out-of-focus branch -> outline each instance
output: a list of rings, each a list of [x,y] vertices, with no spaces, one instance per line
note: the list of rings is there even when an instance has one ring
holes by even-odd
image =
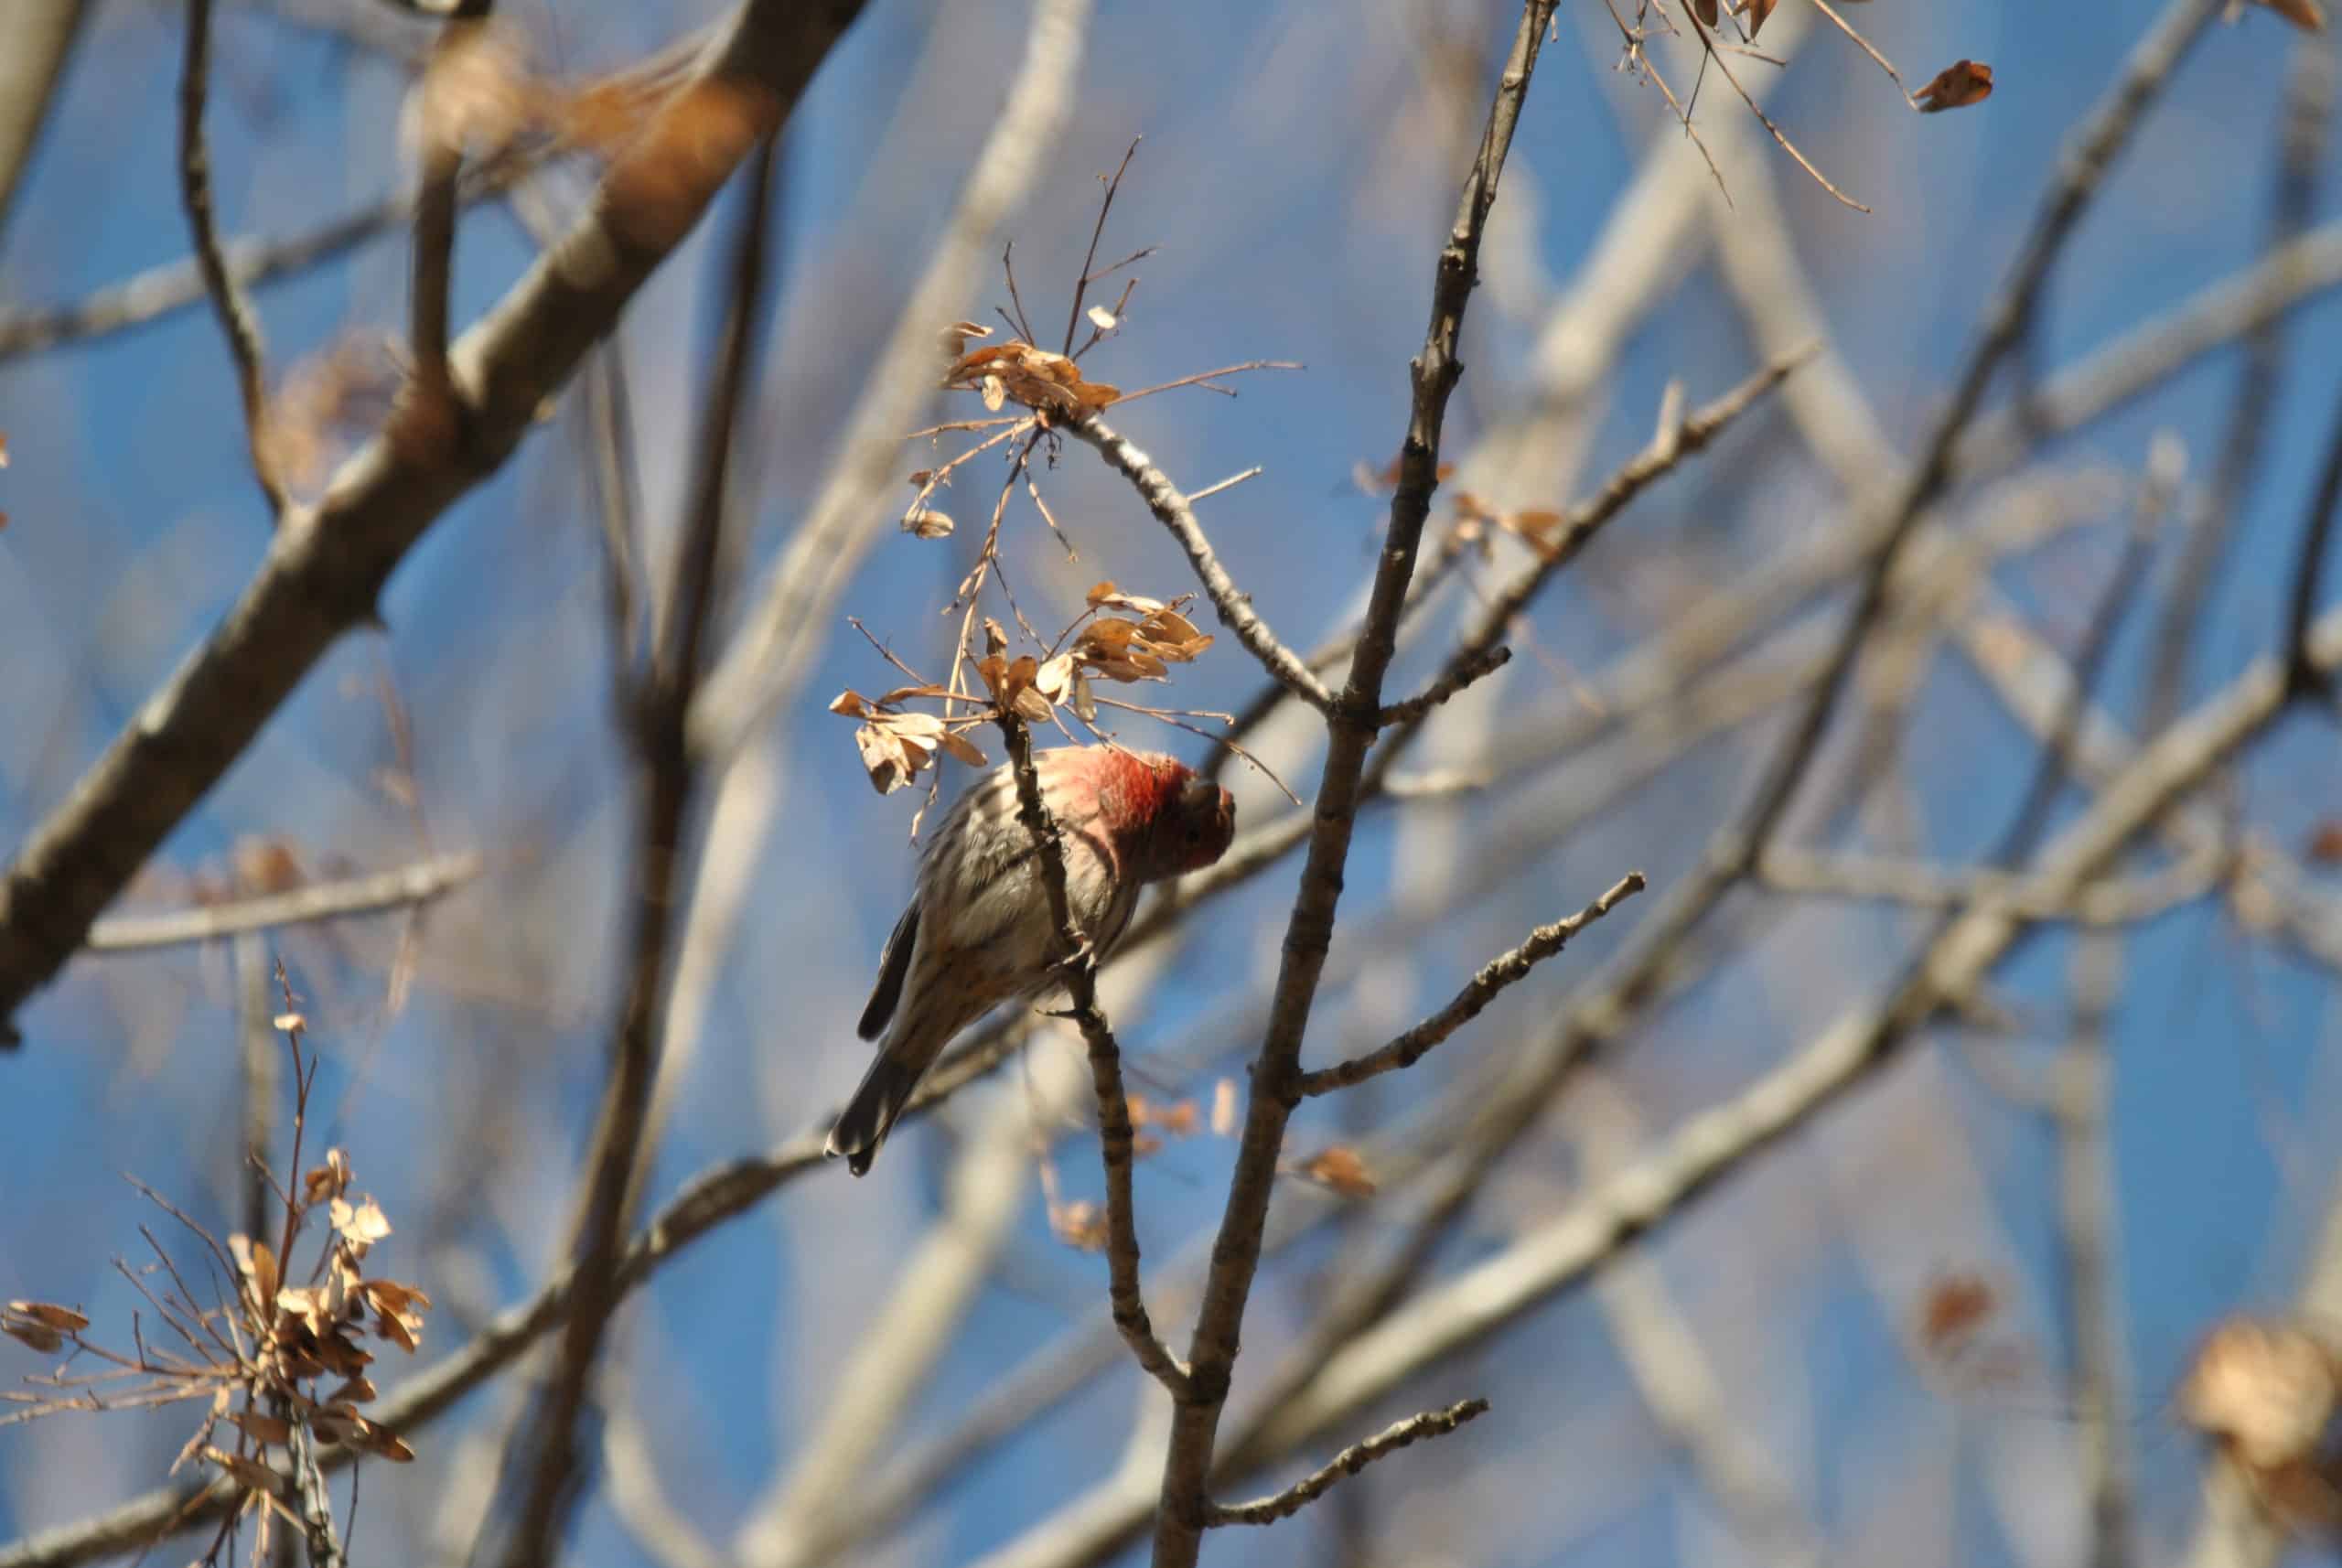
[[[627,988],[612,1045],[611,1063],[566,1251],[573,1266],[570,1309],[542,1391],[514,1424],[499,1473],[516,1496],[504,1517],[492,1506],[477,1560],[526,1568],[552,1562],[564,1504],[579,1465],[577,1426],[612,1315],[623,1294],[618,1276],[660,1050],[676,907],[687,879],[683,836],[699,782],[695,757],[685,743],[686,715],[703,670],[706,631],[715,614],[715,567],[732,490],[731,476],[764,291],[774,145],[768,135],[752,160],[694,485],[656,646],[628,693],[623,714],[642,771]]]
[[[1809,356],[1810,349],[1800,349],[1782,356],[1686,419],[1674,413],[1681,403],[1673,397],[1650,444],[1609,477],[1597,494],[1573,506],[1557,527],[1541,536],[1537,561],[1494,594],[1431,691],[1436,692],[1499,649],[1501,638],[1542,591],[1604,528],[1649,486],[1674,469],[1687,456],[1705,448],[1746,411],[1775,389]],[[1399,730],[1376,760],[1375,774],[1386,768],[1426,718],[1433,703],[1401,703],[1385,712],[1385,722]]]
[[[1452,1000],[1431,1016],[1375,1050],[1326,1069],[1302,1074],[1299,1091],[1307,1097],[1349,1087],[1383,1073],[1407,1068],[1479,1014],[1504,990],[1522,979],[1543,960],[1557,955],[1575,934],[1647,886],[1641,873],[1629,874],[1576,915],[1536,929],[1525,941],[1482,967]]]
[[[1896,563],[1927,511],[1954,480],[1960,445],[1998,367],[2022,340],[2063,245],[2100,191],[2106,175],[2187,50],[2218,13],[2223,0],[2171,0],[2144,38],[2133,48],[2120,79],[2067,145],[2055,179],[1968,355],[1948,405],[1936,422],[1918,463],[1890,506],[1887,535],[1863,579],[1831,667],[1766,769],[1742,820],[1724,842],[1719,862],[1739,874],[1755,864],[1781,822],[1811,761],[1860,653],[1885,608]]]
[[[453,350],[454,373],[473,414],[461,448],[403,442],[398,421],[346,463],[318,508],[285,520],[257,575],[219,628],[144,706],[62,804],[29,835],[0,886],[0,1030],[16,1038],[8,1019],[85,941],[90,923],[220,776],[341,633],[375,618],[377,596],[403,555],[448,506],[500,467],[645,279],[686,235],[724,178],[794,104],[830,48],[861,10],[862,0],[826,0],[817,6],[746,0],[692,81],[664,102],[639,137],[614,159],[586,215]]]
[[[2122,961],[2120,939],[2103,932],[2087,935],[2077,946],[2072,964],[2073,1029],[2057,1066],[2054,1112],[2058,1139],[2059,1231],[2068,1292],[2075,1371],[2074,1394],[2083,1477],[2091,1522],[2090,1568],[2121,1568],[2135,1560],[2126,1439],[2132,1383],[2118,1281],[2116,1182],[2108,1123],[2114,1061],[2107,1039],[2108,1019],[2119,992]]]
[[[50,102],[87,12],[87,0],[21,0],[10,19],[10,47],[0,58],[0,233],[5,233],[16,190],[40,134]]]
[[[2152,736],[2178,710],[2201,618],[2227,558],[2229,541],[2261,465],[2286,359],[2286,335],[2271,320],[2247,334],[2244,361],[2208,488],[2192,511],[2153,642],[2146,708],[2139,729]],[[2305,36],[2294,41],[2286,81],[2285,108],[2263,252],[2271,257],[2294,245],[2314,218],[2334,106],[2337,73],[2334,49],[2323,38]]]
[[[693,746],[719,753],[735,748],[800,685],[832,623],[836,600],[884,528],[879,500],[898,480],[903,437],[935,389],[936,332],[958,308],[997,225],[1024,201],[1070,113],[1091,8],[1090,0],[1037,0],[1026,28],[1026,54],[1004,95],[1003,112],[977,155],[951,218],[865,386],[837,446],[840,456],[809,512],[759,589],[741,631],[710,672],[690,723]]]
[[[1232,1525],[1266,1525],[1292,1517],[1347,1477],[1354,1477],[1374,1462],[1425,1438],[1449,1434],[1491,1408],[1487,1398],[1473,1398],[1439,1411],[1423,1412],[1397,1423],[1344,1450],[1311,1475],[1273,1495],[1236,1505],[1213,1506],[1207,1522],[1215,1527]]]
[[[1069,997],[1068,1014],[1083,1036],[1091,1066],[1107,1200],[1109,1288],[1113,1320],[1141,1366],[1179,1401],[1190,1397],[1190,1375],[1157,1335],[1144,1301],[1133,1189],[1135,1135],[1123,1076],[1120,1047],[1096,998],[1097,951],[1073,918],[1068,890],[1064,843],[1058,824],[1045,804],[1034,766],[1029,736],[1020,718],[1004,707],[998,718],[1016,782],[1019,821],[1033,840],[1059,949],[1066,954],[1061,972]]]
[[[1368,755],[1377,732],[1384,685],[1436,480],[1446,406],[1464,369],[1457,351],[1483,233],[1554,5],[1552,0],[1528,0],[1494,95],[1477,156],[1465,182],[1456,216],[1438,259],[1424,344],[1412,366],[1412,407],[1387,527],[1359,640],[1342,694],[1327,708],[1327,748],[1316,798],[1312,837],[1284,940],[1267,1029],[1252,1069],[1252,1092],[1187,1359],[1189,1387],[1176,1405],[1155,1521],[1155,1568],[1193,1568],[1209,1519],[1209,1484],[1218,1430],[1231,1383],[1242,1322],[1260,1259],[1266,1214],[1279,1175],[1285,1125],[1299,1099],[1300,1048],[1332,937]]]
[[[1470,1342],[1581,1278],[1619,1247],[1650,1231],[1893,1058],[1896,1046],[1949,998],[1971,992],[2030,928],[2004,908],[1989,903],[1967,913],[1933,942],[1893,995],[1877,1006],[1857,1008],[1737,1097],[1690,1119],[1582,1202],[1505,1254],[1443,1283],[1335,1353],[1302,1396],[1287,1403],[1271,1422],[1262,1441],[1274,1448],[1303,1442],[1451,1350]],[[2111,864],[2128,843],[2270,725],[2287,705],[2283,666],[2264,658],[2153,743],[2084,816],[2046,848],[2036,874],[2077,890]],[[2320,670],[2342,665],[2342,611],[2322,619],[2311,642]]]
[[[2004,908],[1990,902],[1970,911],[1930,944],[1890,998],[1844,1014],[1821,1036],[1734,1098],[1690,1118],[1566,1210],[1498,1256],[1450,1277],[1332,1348],[1311,1379],[1271,1403],[1259,1428],[1219,1457],[1224,1481],[1256,1470],[1357,1413],[1445,1357],[1479,1341],[1588,1276],[1896,1058],[1896,1047],[1948,998],[1970,993],[2030,928]],[[2033,874],[2076,889],[2099,876],[2128,843],[2271,725],[2288,703],[2282,666],[2264,658],[2165,733],[2106,788],[2094,807],[2047,846]],[[1103,1561],[1144,1528],[1148,1500],[1127,1487],[1110,1486],[1074,1504],[1064,1529],[1044,1528],[996,1559],[1021,1568],[1059,1568]],[[2324,671],[2342,667],[2342,610],[2323,617],[2312,637],[2313,655]],[[1599,993],[1577,1009],[1617,1007]]]
[[[1093,415],[1064,428],[1099,452],[1108,465],[1128,480],[1187,555],[1219,619],[1280,684],[1316,710],[1329,712],[1336,698],[1305,660],[1279,640],[1220,564],[1185,496],[1145,454]]]
[[[143,326],[208,300],[201,263],[192,257],[156,265],[67,305],[0,310],[0,362],[79,340]],[[223,242],[220,248],[230,281],[245,290],[292,276],[342,255],[399,227],[412,219],[415,203],[403,193],[378,200],[306,231],[277,239],[248,235]],[[534,166],[535,155],[517,153],[499,156],[467,173],[457,197],[466,206],[500,195]]]
[[[1663,1271],[1646,1248],[1623,1248],[1597,1275],[1592,1290],[1613,1339],[1653,1419],[1689,1460],[1752,1560],[1777,1568],[1821,1568],[1828,1558],[1818,1530],[1799,1506],[1791,1483],[1767,1452],[1775,1434],[1734,1408],[1726,1387],[1694,1324],[1670,1288]],[[1591,1183],[1598,1182],[1631,1158],[1647,1135],[1641,1114],[1620,1087],[1597,1074],[1580,1079],[1569,1102]]]
[[[434,901],[478,876],[484,862],[474,853],[437,856],[397,870],[347,880],[317,883],[279,893],[260,895],[168,914],[127,914],[102,918],[92,925],[88,944],[92,951],[124,952],[203,942],[274,928],[414,907]]]
[[[2325,686],[2327,679],[2310,656],[2309,640],[2337,510],[2342,510],[2342,397],[2337,398],[2335,425],[2329,436],[2321,474],[2302,533],[2289,587],[2289,608],[2283,649],[2289,679],[2299,689]]]
[[[243,413],[251,464],[275,523],[282,525],[288,499],[278,474],[271,439],[260,328],[253,308],[229,270],[221,252],[214,209],[208,145],[203,125],[208,94],[212,0],[188,0],[182,70],[179,87],[178,154],[181,197],[199,271],[232,358]]]
[[[2066,921],[2090,928],[2136,924],[2213,892],[2234,867],[2236,855],[2217,839],[2207,839],[2186,857],[2155,872],[2096,880],[2068,899],[2051,885],[2024,875],[1989,867],[1943,865],[1851,854],[1822,854],[1776,845],[1757,868],[1756,880],[1769,890],[1790,895],[1896,903],[1925,909],[1954,909],[1987,900],[2004,904],[2025,919],[2046,923]]]

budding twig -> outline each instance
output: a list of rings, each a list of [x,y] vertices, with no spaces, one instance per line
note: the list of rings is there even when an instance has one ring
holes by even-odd
[[[1574,934],[1647,886],[1641,872],[1628,874],[1577,915],[1536,929],[1522,944],[1486,964],[1444,1008],[1385,1045],[1359,1058],[1300,1076],[1299,1090],[1304,1097],[1327,1093],[1413,1064],[1486,1008],[1503,991],[1526,977],[1538,963],[1559,953]]]
[[[1415,723],[1474,683],[1509,664],[1511,655],[1509,648],[1499,645],[1474,651],[1456,661],[1428,687],[1415,696],[1384,707],[1380,722],[1386,725]]]
[[[1208,1526],[1267,1525],[1292,1516],[1348,1476],[1355,1476],[1375,1461],[1424,1438],[1446,1435],[1490,1409],[1490,1402],[1484,1397],[1463,1401],[1443,1411],[1425,1412],[1400,1422],[1338,1454],[1332,1461],[1295,1485],[1276,1494],[1242,1504],[1211,1507],[1205,1519]]]

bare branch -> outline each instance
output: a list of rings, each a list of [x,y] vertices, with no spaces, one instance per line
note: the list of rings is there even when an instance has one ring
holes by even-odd
[[[722,180],[795,103],[820,62],[860,10],[864,0],[830,0],[814,7],[746,0],[690,83],[667,100],[647,127],[613,162],[587,214],[453,350],[454,371],[476,415],[463,450],[418,449],[398,439],[397,423],[345,464],[320,507],[279,529],[260,571],[219,628],[134,718],[66,800],[28,836],[0,887],[0,1036],[16,1038],[7,1018],[83,944],[91,920],[219,778],[341,633],[376,619],[375,600],[388,575],[439,514],[500,465],[651,272],[686,235]]]
[[[269,419],[260,328],[252,306],[228,269],[221,252],[214,210],[208,148],[203,125],[208,92],[212,0],[188,0],[179,101],[179,171],[181,196],[199,270],[233,360],[245,424],[250,461],[274,522],[282,526],[287,503],[268,431]]]
[[[1316,710],[1330,711],[1334,695],[1302,658],[1279,640],[1220,564],[1188,501],[1148,456],[1094,415],[1063,428],[1098,451],[1112,467],[1134,486],[1155,517],[1170,532],[1187,554],[1221,622],[1283,686]]]
[[[1385,726],[1419,723],[1433,708],[1442,705],[1473,684],[1508,665],[1511,657],[1510,649],[1499,645],[1460,657],[1423,692],[1409,699],[1384,707],[1379,722]]]
[[[1068,890],[1064,844],[1058,826],[1043,801],[1026,725],[1010,709],[1003,708],[998,718],[1017,786],[1018,818],[1036,844],[1042,881],[1060,949],[1067,954],[1062,972],[1069,1000],[1069,1015],[1084,1037],[1092,1071],[1107,1197],[1109,1288],[1113,1320],[1142,1367],[1178,1400],[1190,1396],[1190,1375],[1155,1332],[1142,1294],[1133,1185],[1135,1136],[1123,1076],[1120,1047],[1096,997],[1096,951],[1073,918]]]
[[[1491,1408],[1486,1397],[1465,1400],[1442,1411],[1425,1412],[1397,1423],[1340,1452],[1324,1466],[1279,1493],[1241,1504],[1213,1507],[1207,1519],[1210,1526],[1266,1525],[1293,1516],[1347,1477],[1356,1476],[1370,1465],[1420,1440],[1450,1434]]]
[[[1446,404],[1464,370],[1457,353],[1466,309],[1477,278],[1481,239],[1554,5],[1553,0],[1527,0],[1495,93],[1483,136],[1436,267],[1424,343],[1412,368],[1412,407],[1386,531],[1360,637],[1342,695],[1325,707],[1328,738],[1306,860],[1287,929],[1265,1036],[1252,1068],[1252,1093],[1188,1356],[1190,1391],[1176,1406],[1156,1513],[1155,1568],[1193,1568],[1210,1509],[1206,1489],[1247,1305],[1261,1254],[1266,1213],[1278,1179],[1285,1124],[1299,1097],[1301,1043],[1330,945],[1367,759],[1438,472]],[[1288,652],[1286,674],[1306,672]]]
[[[474,1559],[528,1568],[552,1561],[562,1512],[581,1459],[577,1427],[611,1316],[624,1293],[618,1280],[661,1041],[675,914],[685,882],[684,832],[699,785],[697,759],[685,742],[687,714],[704,667],[704,643],[715,609],[715,567],[732,489],[732,467],[767,276],[767,233],[772,188],[773,140],[767,136],[752,160],[733,261],[729,298],[686,519],[649,665],[635,676],[624,718],[642,767],[627,989],[612,1041],[611,1062],[566,1250],[573,1265],[570,1309],[546,1384],[507,1436],[508,1459],[495,1471],[516,1496],[507,1519],[491,1513]]]
[[[1483,1011],[1501,992],[1523,979],[1538,964],[1560,952],[1574,935],[1647,886],[1641,873],[1629,874],[1576,915],[1536,929],[1521,944],[1483,966],[1447,1004],[1420,1024],[1373,1051],[1330,1068],[1303,1074],[1299,1090],[1305,1096],[1324,1094],[1413,1064]]]
[[[159,915],[124,914],[94,922],[87,946],[93,951],[124,952],[203,942],[269,929],[407,908],[434,901],[479,875],[484,863],[476,853],[443,855],[392,871],[346,880],[314,884],[286,891]]]

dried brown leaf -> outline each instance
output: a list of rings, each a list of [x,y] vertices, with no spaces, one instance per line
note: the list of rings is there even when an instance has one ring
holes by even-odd
[[[2298,27],[2309,32],[2322,32],[2326,26],[2326,16],[2319,0],[2257,0],[2261,4],[2274,11]]]
[[[956,521],[947,514],[930,508],[917,508],[906,514],[902,521],[902,529],[921,539],[937,539],[950,536],[955,531]]]
[[[275,1298],[281,1282],[274,1254],[267,1245],[237,1232],[228,1239],[231,1254],[251,1286],[251,1300],[262,1310]]]
[[[2317,824],[2304,850],[2307,858],[2320,864],[2342,864],[2342,821],[2329,820]]]
[[[2334,1416],[2342,1391],[2332,1354],[2317,1337],[2293,1325],[2231,1318],[2216,1328],[2201,1347],[2179,1390],[2178,1403],[2183,1418],[2200,1430],[2222,1437],[2246,1464],[2261,1468],[2274,1468],[2312,1455]]]
[[[289,1423],[278,1417],[256,1411],[233,1411],[225,1412],[223,1419],[241,1429],[259,1443],[282,1446],[289,1443],[292,1430]]]
[[[90,1320],[85,1315],[74,1309],[59,1305],[41,1302],[13,1300],[6,1304],[6,1314],[11,1316],[27,1318],[49,1328],[76,1334],[88,1327]]]
[[[0,1332],[41,1354],[53,1354],[62,1349],[64,1343],[63,1337],[56,1330],[34,1321],[9,1316],[0,1317]]]
[[[1327,1147],[1301,1163],[1297,1173],[1344,1197],[1361,1198],[1372,1196],[1378,1188],[1362,1156],[1352,1146],[1337,1144]]]
[[[856,729],[854,738],[860,757],[874,788],[883,796],[908,786],[916,771],[911,756],[897,736],[874,724],[865,724]]]
[[[1118,319],[1112,312],[1102,306],[1091,306],[1085,313],[1088,318],[1097,329],[1103,333],[1112,331],[1118,326]],[[5,456],[4,452],[0,452],[0,456]]]
[[[1938,74],[1915,97],[1921,113],[1931,113],[1974,105],[1987,99],[1993,90],[1993,73],[1989,64],[1961,59]]]
[[[332,1226],[346,1240],[358,1247],[371,1246],[392,1234],[392,1227],[381,1208],[370,1197],[355,1207],[343,1198],[334,1199],[328,1210]]]
[[[851,689],[845,689],[828,704],[828,712],[847,716],[865,718],[873,716],[873,709],[868,701]]]
[[[208,1444],[201,1451],[201,1456],[245,1487],[270,1496],[275,1495],[284,1483],[284,1477],[272,1468],[252,1459]]]
[[[1092,1200],[1079,1200],[1052,1207],[1048,1214],[1053,1233],[1066,1244],[1086,1251],[1103,1251],[1108,1240],[1107,1220],[1102,1208]]]
[[[983,768],[989,765],[984,753],[969,739],[963,730],[947,728],[939,738],[941,747],[956,759],[972,768]]]

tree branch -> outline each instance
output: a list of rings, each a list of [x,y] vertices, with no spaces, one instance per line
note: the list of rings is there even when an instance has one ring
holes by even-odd
[[[1342,694],[1326,708],[1328,740],[1308,854],[1288,926],[1267,1030],[1252,1069],[1252,1093],[1189,1352],[1189,1390],[1176,1408],[1156,1510],[1155,1568],[1193,1568],[1209,1519],[1208,1479],[1278,1171],[1286,1121],[1299,1101],[1301,1043],[1330,943],[1359,796],[1359,784],[1382,705],[1382,690],[1434,489],[1445,413],[1463,369],[1458,354],[1462,323],[1477,274],[1480,241],[1555,0],[1531,0],[1525,4],[1451,231],[1438,259],[1424,346],[1412,366],[1413,401],[1396,488],[1359,646]]]
[[[260,328],[253,308],[229,270],[221,252],[213,204],[208,148],[203,125],[208,91],[212,0],[188,0],[179,101],[178,137],[180,191],[199,268],[233,360],[253,473],[270,509],[272,522],[283,525],[288,499],[277,472],[271,439]]]
[[[1073,918],[1067,886],[1064,843],[1058,824],[1043,801],[1026,725],[1005,707],[997,716],[1017,787],[1018,818],[1036,845],[1042,881],[1059,946],[1066,954],[1062,972],[1069,1000],[1069,1015],[1082,1034],[1093,1074],[1107,1202],[1110,1300],[1114,1323],[1142,1367],[1177,1399],[1188,1397],[1191,1378],[1155,1331],[1143,1297],[1133,1187],[1135,1133],[1130,1114],[1118,1044],[1096,996],[1097,953]]]
[[[417,448],[399,439],[399,420],[344,465],[321,506],[280,528],[260,571],[219,628],[134,717],[63,803],[31,833],[0,886],[0,1036],[13,1043],[12,1014],[83,944],[91,920],[217,780],[341,633],[377,618],[376,600],[392,572],[437,516],[500,466],[650,274],[688,233],[723,178],[794,105],[826,53],[861,10],[863,0],[826,0],[817,6],[746,0],[690,83],[668,100],[641,135],[613,162],[587,214],[459,344],[450,357],[474,416],[464,449]]]
[[[483,862],[476,853],[445,855],[373,875],[324,883],[166,914],[124,914],[93,923],[88,944],[91,951],[124,952],[209,941],[248,932],[430,903],[479,875]]]
[[[1347,1477],[1354,1477],[1373,1463],[1422,1439],[1449,1434],[1491,1408],[1486,1397],[1465,1400],[1442,1411],[1425,1412],[1397,1423],[1338,1453],[1331,1461],[1299,1482],[1273,1495],[1236,1505],[1214,1506],[1207,1518],[1212,1527],[1234,1525],[1267,1525],[1293,1516]]]
[[[675,912],[685,884],[684,833],[699,780],[694,756],[684,741],[688,711],[702,671],[704,640],[714,612],[716,561],[731,492],[732,466],[767,277],[766,245],[774,152],[768,136],[752,161],[731,274],[729,301],[702,438],[690,513],[682,532],[661,637],[633,686],[623,719],[631,734],[642,773],[628,989],[612,1044],[612,1060],[568,1248],[574,1264],[570,1310],[544,1388],[514,1424],[499,1473],[519,1494],[507,1520],[491,1512],[473,1560],[529,1568],[553,1562],[562,1511],[581,1459],[576,1428],[611,1316],[623,1294],[618,1275],[660,1049]]]
[[[1633,871],[1576,915],[1536,929],[1525,941],[1482,967],[1457,994],[1436,1013],[1378,1049],[1332,1067],[1303,1074],[1298,1086],[1303,1096],[1315,1096],[1352,1086],[1384,1073],[1408,1068],[1485,1009],[1501,992],[1526,977],[1536,965],[1559,953],[1574,935],[1647,886],[1642,874]]]
[[[1467,688],[1509,664],[1511,656],[1509,649],[1499,645],[1458,658],[1420,694],[1383,707],[1378,723],[1385,726],[1420,723],[1434,708],[1444,704]]]
[[[1220,621],[1283,687],[1320,712],[1329,712],[1336,699],[1307,661],[1279,640],[1220,564],[1187,498],[1144,453],[1094,415],[1062,428],[1098,451],[1110,466],[1132,483],[1153,513],[1185,551]]]

